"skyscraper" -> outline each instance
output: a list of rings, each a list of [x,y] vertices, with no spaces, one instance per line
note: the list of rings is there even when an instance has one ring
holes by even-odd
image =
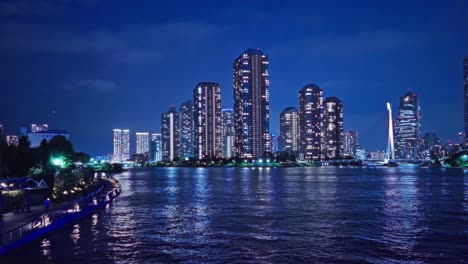
[[[235,135],[234,124],[234,114],[232,109],[222,109],[222,116],[223,122],[222,129],[223,151],[223,157],[226,158],[230,158],[234,156],[234,139]]]
[[[31,132],[34,133],[39,132],[43,132],[48,131],[48,124],[31,124]]]
[[[150,153],[150,161],[157,162],[162,160],[162,138],[160,133],[153,133],[151,134]]]
[[[321,88],[314,84],[308,84],[299,91],[299,124],[300,146],[300,159],[305,160],[319,160],[323,157],[321,155],[322,149],[321,150],[322,141],[322,128],[323,106],[323,92]]]
[[[114,129],[113,132],[113,162],[121,162],[122,160],[122,130],[120,129]]]
[[[147,132],[136,132],[136,154],[149,154],[149,133]]]
[[[261,157],[265,151],[269,151],[271,142],[269,132],[269,71],[268,73],[269,64],[268,57],[258,49],[248,49],[243,53],[234,61],[233,70],[234,101],[235,121],[235,156],[245,158],[252,158]]]
[[[403,159],[419,159],[419,141],[421,124],[420,123],[420,108],[418,98],[416,94],[408,91],[404,96],[400,97],[400,102],[398,114],[398,117],[395,122],[395,132],[396,158]]]
[[[168,112],[161,114],[161,124],[162,146],[162,157],[164,161],[172,161],[176,158],[180,158],[180,141],[179,132],[180,134],[179,125],[179,115],[176,110],[175,106],[171,106]]]
[[[194,132],[193,107],[192,100],[189,100],[181,104],[179,114],[180,112],[180,157],[183,159],[187,158],[194,157]]]
[[[465,139],[465,143],[468,143],[468,57],[466,57],[463,64],[464,66],[464,127]]]
[[[322,156],[325,158],[334,159],[338,159],[342,157],[344,148],[343,145],[344,138],[343,125],[343,104],[338,98],[334,97],[329,97],[324,100],[323,125],[323,143]]]
[[[293,107],[286,107],[280,114],[280,129],[279,144],[280,142],[279,150],[288,152],[288,153],[296,155],[298,151],[299,147],[299,119],[298,110]]]
[[[347,131],[345,134],[344,150],[344,154],[350,156],[354,157],[356,158],[358,146],[358,132],[356,131]]]
[[[204,82],[200,82],[195,87],[193,91],[194,109],[194,127],[195,155],[196,159],[211,158],[217,158],[222,157],[222,126],[221,103],[221,90],[218,83]]]
[[[122,132],[122,161],[125,161],[130,159],[130,130],[126,129],[123,129]]]
[[[114,129],[113,132],[113,162],[122,162],[128,160],[130,157],[130,138],[129,134],[131,132],[127,129],[121,130],[123,129]]]

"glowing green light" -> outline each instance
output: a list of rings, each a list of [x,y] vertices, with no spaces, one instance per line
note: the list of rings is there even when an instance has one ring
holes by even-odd
[[[61,157],[52,157],[51,160],[52,165],[56,166],[63,167],[65,166],[65,162],[63,158]]]

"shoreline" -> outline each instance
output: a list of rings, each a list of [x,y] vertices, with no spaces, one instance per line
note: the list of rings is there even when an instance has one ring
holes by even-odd
[[[7,255],[12,253],[16,250],[63,227],[78,221],[103,207],[111,203],[120,195],[121,187],[119,182],[106,179],[104,184],[97,190],[82,196],[66,204],[60,208],[40,215],[32,220],[22,224],[17,227],[2,233],[0,237],[0,255]]]

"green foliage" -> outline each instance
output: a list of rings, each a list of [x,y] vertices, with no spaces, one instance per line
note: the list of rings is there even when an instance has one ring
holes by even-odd
[[[87,154],[82,152],[78,152],[74,154],[73,162],[74,160],[74,162],[89,163],[90,159],[90,156]]]
[[[458,167],[467,168],[468,166],[468,151],[462,151],[451,155],[444,160],[444,164],[447,166],[454,167]]]
[[[72,160],[75,154],[74,149],[72,143],[63,136],[59,135],[54,137],[49,141],[48,145],[48,149],[51,156],[62,156]]]
[[[16,191],[12,191],[2,192],[3,206],[3,210],[6,212],[14,210],[18,210],[23,206],[24,202],[24,192],[20,190],[14,190]]]

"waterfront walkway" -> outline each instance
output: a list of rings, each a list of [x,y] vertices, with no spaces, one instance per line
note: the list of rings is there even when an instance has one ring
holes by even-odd
[[[31,212],[23,212],[17,213],[11,212],[3,214],[3,218],[0,222],[0,234],[2,234],[12,230],[23,225],[32,221],[38,218],[45,213],[45,209],[44,205],[39,205],[35,206],[30,206]],[[58,209],[66,208],[72,206],[75,201],[69,201],[71,202],[66,202],[58,204],[50,203],[49,210],[51,212]],[[110,181],[109,184],[105,184],[105,186],[100,193],[106,193],[114,188],[114,183],[113,185]]]

